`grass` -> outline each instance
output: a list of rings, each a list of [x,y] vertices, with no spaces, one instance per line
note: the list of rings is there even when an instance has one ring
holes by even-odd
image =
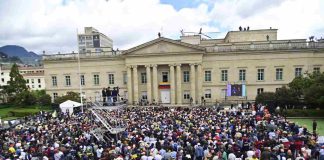
[[[292,119],[288,119],[295,122],[299,125],[306,125],[306,126],[308,130],[308,131],[312,132],[312,127],[313,119],[298,119],[290,118]],[[324,136],[324,119],[316,119],[317,123],[317,133],[319,133],[319,135]]]
[[[18,118],[20,118],[19,116],[15,116],[9,115],[13,112],[17,113],[21,113],[34,114],[40,111],[41,109],[47,111],[51,111],[50,107],[41,107],[37,105],[27,106],[20,106],[6,105],[8,104],[2,105],[1,103],[0,108],[0,116],[2,120],[10,120]]]

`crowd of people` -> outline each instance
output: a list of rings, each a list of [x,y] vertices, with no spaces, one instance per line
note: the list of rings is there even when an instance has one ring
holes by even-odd
[[[141,107],[127,108],[117,111],[100,112],[102,117],[107,116],[114,118],[122,119],[127,129],[114,138],[106,141],[99,141],[91,134],[92,130],[102,127],[88,109],[83,113],[76,113],[71,115],[60,113],[56,116],[48,113],[43,113],[25,118],[23,124],[1,131],[0,136],[0,159],[46,160],[50,159],[57,160],[92,159],[115,160],[126,160],[130,159],[139,160],[250,160],[306,160],[315,159],[324,160],[324,144],[316,143],[318,136],[314,133],[308,131],[306,127],[288,121],[282,116],[269,112],[267,108],[261,105],[252,105],[251,110],[231,109],[222,112],[212,107],[178,108],[166,107]]]

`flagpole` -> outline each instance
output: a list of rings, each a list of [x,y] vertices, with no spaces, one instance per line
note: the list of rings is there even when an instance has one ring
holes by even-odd
[[[83,102],[82,89],[81,78],[81,74],[80,70],[81,72],[80,65],[80,52],[79,54],[80,50],[79,46],[78,31],[78,27],[77,29],[77,40],[78,52],[77,50],[78,56],[78,68],[79,84],[80,99],[81,103],[81,110],[82,114],[84,111],[83,106]]]

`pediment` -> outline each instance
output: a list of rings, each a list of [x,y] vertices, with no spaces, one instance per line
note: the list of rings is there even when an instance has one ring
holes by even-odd
[[[181,42],[165,38],[162,37],[135,47],[125,51],[125,54],[130,55],[143,55],[150,54],[169,53],[184,53],[197,52],[201,52],[205,51],[205,48],[199,46]]]

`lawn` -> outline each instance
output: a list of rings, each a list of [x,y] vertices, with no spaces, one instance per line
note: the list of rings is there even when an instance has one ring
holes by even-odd
[[[299,125],[303,125],[301,126],[306,125],[308,130],[308,131],[312,132],[312,127],[313,119],[298,119],[290,118],[292,119],[288,119],[295,122]],[[317,123],[317,132],[320,134],[318,135],[324,136],[324,119],[316,119]]]
[[[41,107],[37,105],[27,106],[22,106],[4,105],[0,105],[0,116],[2,120],[9,120],[14,119],[25,116],[26,115],[34,114],[40,111],[41,109],[47,111],[51,111],[50,107]],[[14,113],[17,115],[12,115],[12,113]]]

